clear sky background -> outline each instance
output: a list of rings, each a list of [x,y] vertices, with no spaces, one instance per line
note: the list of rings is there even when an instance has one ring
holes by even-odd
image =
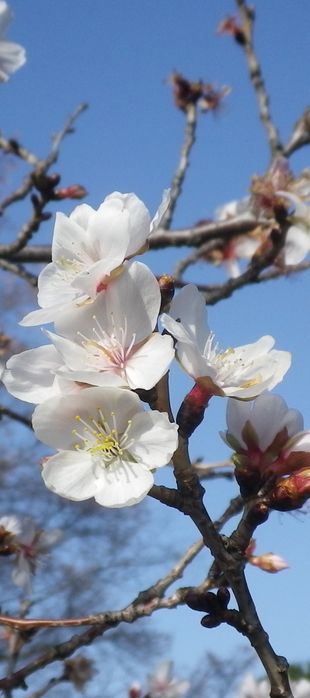
[[[28,63],[5,85],[1,85],[1,132],[15,138],[42,157],[48,152],[51,134],[61,127],[66,116],[83,100],[91,106],[78,122],[76,135],[65,139],[58,168],[65,186],[79,181],[89,192],[86,201],[96,207],[113,190],[136,192],[153,213],[174,173],[183,137],[184,115],[174,107],[167,77],[176,69],[192,80],[200,79],[233,88],[220,113],[200,116],[197,142],[191,158],[191,167],[172,225],[183,228],[202,218],[211,218],[217,205],[246,195],[252,174],[262,174],[268,166],[269,154],[242,51],[229,36],[216,37],[216,26],[225,14],[235,13],[233,0],[58,0],[11,0],[15,18],[7,37],[27,47]],[[304,414],[305,426],[310,428],[309,294],[310,274],[242,290],[209,310],[210,323],[223,348],[254,341],[264,334],[274,335],[277,348],[292,351],[294,364],[278,391],[291,407],[299,408]],[[310,515],[273,513],[269,522],[257,530],[257,552],[273,550],[288,560],[290,569],[274,576],[249,568],[248,575],[261,616],[275,649],[292,660],[310,659],[310,618],[309,605],[310,559],[309,555]],[[309,102],[310,10],[309,0],[258,0],[255,43],[271,99],[271,111],[284,141]],[[152,621],[165,632],[174,632],[170,655],[184,674],[206,650],[227,654],[243,642],[226,626],[209,632],[199,626],[199,615],[183,609],[159,614]],[[215,399],[193,440],[192,454],[211,461],[226,457],[228,450],[216,434],[224,427],[225,400]],[[197,535],[188,521],[179,521],[175,512],[163,512],[166,531],[176,531],[179,546],[195,541]],[[209,486],[206,500],[213,514],[219,514],[235,490],[225,483]],[[184,251],[150,254],[149,262],[155,272],[170,272]],[[26,207],[21,206],[9,211],[0,229],[1,239],[15,235]],[[202,264],[186,278],[206,283],[224,280],[223,272]],[[296,174],[309,164],[309,147],[292,157],[291,165]],[[179,404],[190,382],[181,380],[181,371],[176,369],[175,405]],[[4,186],[10,190],[22,170],[11,168],[6,172]],[[36,241],[50,241],[52,222],[43,225]],[[200,581],[205,570],[205,560],[195,566],[193,581]],[[39,332],[27,330],[27,342],[38,342]],[[158,473],[156,482],[166,482],[169,475]],[[73,208],[72,201],[60,207],[65,213]],[[28,310],[36,304],[29,296]],[[151,510],[161,506],[151,501]]]

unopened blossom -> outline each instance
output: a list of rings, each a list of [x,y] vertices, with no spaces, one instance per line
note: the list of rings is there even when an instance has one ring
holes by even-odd
[[[136,681],[132,683],[128,690],[128,698],[142,698],[142,688],[140,683]]]
[[[281,511],[290,511],[301,508],[310,497],[310,467],[305,467],[296,470],[296,471],[286,477],[279,478],[276,482],[268,498],[268,503],[271,508]]]
[[[141,200],[133,193],[125,194],[115,192],[106,197],[97,210],[85,203],[76,207],[69,217],[62,213],[57,212],[52,244],[52,262],[45,267],[38,277],[38,303],[42,308],[28,314],[22,321],[22,325],[34,325],[54,321],[63,311],[78,307],[96,298],[97,294],[105,290],[109,283],[122,273],[125,260],[145,250],[148,237],[159,225],[168,204],[168,192],[165,193],[161,204],[152,221],[147,209]]]
[[[186,695],[190,687],[189,681],[179,680],[173,677],[172,671],[173,669],[173,661],[165,660],[160,663],[155,671],[148,678],[148,691],[147,693],[150,698],[180,698]]]
[[[12,19],[12,13],[10,8],[5,0],[0,0],[0,81],[4,82],[9,79],[10,75],[23,66],[26,61],[26,53],[24,48],[18,44],[8,41],[4,37],[7,29]]]
[[[271,573],[276,573],[285,569],[289,567],[288,563],[280,556],[271,552],[264,553],[260,555],[254,554],[254,551],[256,547],[256,541],[253,539],[250,543],[245,552],[246,557],[248,562],[264,571]]]
[[[214,337],[207,324],[207,315],[203,297],[194,285],[187,285],[178,293],[172,301],[169,314],[162,314],[161,320],[164,327],[176,340],[176,355],[184,370],[195,379],[203,389],[211,395],[216,395],[234,397],[241,399],[253,398],[265,390],[270,390],[282,380],[291,363],[291,356],[289,352],[273,350],[274,340],[271,336],[263,336],[255,343],[228,349],[221,351]]]
[[[94,497],[98,504],[109,507],[120,507],[132,505],[142,500],[153,485],[153,470],[168,464],[177,446],[177,426],[170,423],[166,414],[155,411],[145,412],[142,403],[136,394],[128,390],[116,388],[95,388],[86,388],[78,395],[56,397],[44,402],[35,409],[33,417],[33,427],[38,438],[46,444],[59,450],[57,454],[47,459],[43,466],[42,476],[47,487],[61,496],[74,500],[84,500]]]
[[[227,407],[227,431],[222,436],[235,453],[233,460],[236,466],[236,472],[241,478],[251,473],[257,473],[259,483],[265,481],[272,476],[281,476],[310,465],[310,431],[304,431],[303,417],[298,410],[288,408],[284,400],[279,396],[268,393],[260,394],[254,401],[246,402],[229,400]]]

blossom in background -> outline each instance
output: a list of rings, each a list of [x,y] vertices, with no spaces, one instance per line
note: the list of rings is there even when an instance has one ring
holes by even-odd
[[[294,209],[293,213],[288,216],[292,223],[286,234],[285,244],[282,253],[285,265],[295,265],[301,263],[310,251],[310,206],[305,203],[300,197],[295,194],[284,191],[279,191],[278,194],[284,197],[293,205]]]
[[[26,61],[26,53],[24,48],[18,44],[7,41],[4,37],[8,26],[12,19],[12,13],[8,5],[4,0],[0,0],[0,81],[6,81],[9,79],[10,75],[23,66]]]
[[[264,393],[257,397],[254,401],[248,402],[229,400],[227,407],[227,432],[220,434],[226,442],[235,452],[233,460],[240,477],[244,474],[257,473],[259,483],[265,482],[270,476],[282,476],[310,465],[310,431],[303,431],[303,418],[298,410],[289,409],[282,398],[268,393]]]
[[[80,394],[57,397],[44,402],[35,409],[33,417],[33,427],[38,438],[49,446],[59,449],[57,454],[47,459],[43,467],[42,476],[47,487],[61,496],[74,500],[84,500],[93,497],[101,506],[114,507],[128,506],[139,502],[148,493],[154,482],[151,471],[168,464],[177,446],[177,425],[169,422],[167,415],[156,411],[145,412],[142,403],[136,394],[130,391],[117,388],[95,388],[84,388]]]
[[[239,260],[245,259],[248,260],[252,258],[255,253],[262,244],[265,236],[262,229],[259,227],[254,231],[246,235],[235,236],[223,241],[221,248],[215,252],[215,263],[224,265],[230,278],[237,278],[241,272],[239,264]],[[215,212],[215,219],[221,222],[238,218],[239,220],[246,219],[255,219],[251,206],[250,196],[243,199],[237,200],[233,200],[217,208]]]
[[[270,694],[270,685],[267,680],[257,681],[251,674],[247,674],[243,681],[235,698],[269,698]],[[301,680],[291,682],[291,687],[295,698],[310,698],[310,682],[305,679],[299,679]]]
[[[190,687],[189,681],[181,681],[173,677],[172,671],[173,669],[173,661],[165,660],[160,663],[155,671],[148,678],[148,688],[147,695],[151,698],[180,698],[186,695]]]
[[[61,529],[52,529],[48,531],[38,528],[34,521],[29,518],[23,519],[14,515],[10,516],[4,516],[0,518],[0,534],[2,539],[5,533],[9,534],[11,549],[8,554],[15,554],[14,567],[12,574],[12,580],[15,585],[22,588],[24,592],[29,595],[31,591],[31,580],[42,557],[48,553],[49,549],[60,541],[63,535]]]
[[[222,352],[215,341],[214,337],[207,324],[207,316],[203,297],[194,285],[187,285],[176,295],[171,304],[169,314],[162,314],[161,320],[164,327],[176,340],[176,353],[179,361],[186,372],[190,375],[207,391],[214,395],[228,396],[243,399],[253,398],[265,390],[270,390],[282,380],[291,363],[291,356],[289,352],[273,350],[274,340],[271,336],[264,336],[255,343],[228,349]]]
[[[159,224],[168,204],[169,194],[165,192],[161,205],[152,221],[147,209],[141,200],[134,194],[123,194],[116,191],[105,198],[97,210],[86,204],[78,205],[68,218],[64,213],[57,212],[52,244],[52,262],[45,267],[38,277],[38,302],[41,308],[28,314],[21,322],[22,325],[34,325],[54,321],[62,312],[95,299],[97,294],[105,290],[108,284],[122,273],[124,262],[135,254],[144,251],[149,236]]]

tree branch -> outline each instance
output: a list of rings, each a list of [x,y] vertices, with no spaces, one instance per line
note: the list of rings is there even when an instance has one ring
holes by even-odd
[[[283,152],[283,148],[278,133],[271,116],[269,105],[269,100],[262,73],[261,67],[255,53],[254,49],[253,40],[254,10],[248,6],[245,0],[236,0],[239,9],[243,24],[245,42],[242,44],[247,60],[250,79],[256,94],[258,105],[260,118],[265,128],[272,158],[278,154]]]

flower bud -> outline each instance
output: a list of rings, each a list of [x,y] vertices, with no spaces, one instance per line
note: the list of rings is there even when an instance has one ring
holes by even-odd
[[[221,608],[221,609],[226,610],[230,600],[230,592],[228,588],[226,587],[219,587],[218,591],[217,592],[217,598],[220,604]]]
[[[163,274],[159,279],[159,284],[161,295],[161,302],[160,313],[164,312],[167,308],[171,301],[174,295],[175,290],[174,281],[172,276],[167,274]]]
[[[201,625],[204,627],[209,628],[213,628],[218,627],[221,623],[222,621],[218,619],[218,617],[210,615],[205,615],[201,620]]]
[[[71,199],[80,199],[84,198],[87,194],[87,190],[83,186],[78,184],[74,184],[66,187],[64,187],[55,191],[53,198],[57,200],[60,200],[68,198]]]
[[[215,593],[211,592],[201,592],[189,591],[185,599],[186,602],[189,607],[194,610],[210,613],[215,613],[221,611],[221,605]]]
[[[138,682],[134,682],[129,689],[128,694],[128,698],[141,698],[142,695],[141,686]]]
[[[248,559],[249,563],[254,566],[258,567],[264,571],[271,573],[275,573],[283,570],[288,568],[289,566],[285,560],[278,555],[269,552],[261,555],[250,555]]]
[[[186,396],[181,406],[177,415],[176,422],[179,426],[179,433],[185,438],[189,438],[202,421],[204,416],[204,413],[210,399],[214,393],[209,388],[205,388],[196,383],[190,392]]]
[[[278,480],[269,498],[269,506],[274,509],[282,511],[288,511],[301,508],[310,496],[310,468],[308,467],[300,470],[285,478]]]

